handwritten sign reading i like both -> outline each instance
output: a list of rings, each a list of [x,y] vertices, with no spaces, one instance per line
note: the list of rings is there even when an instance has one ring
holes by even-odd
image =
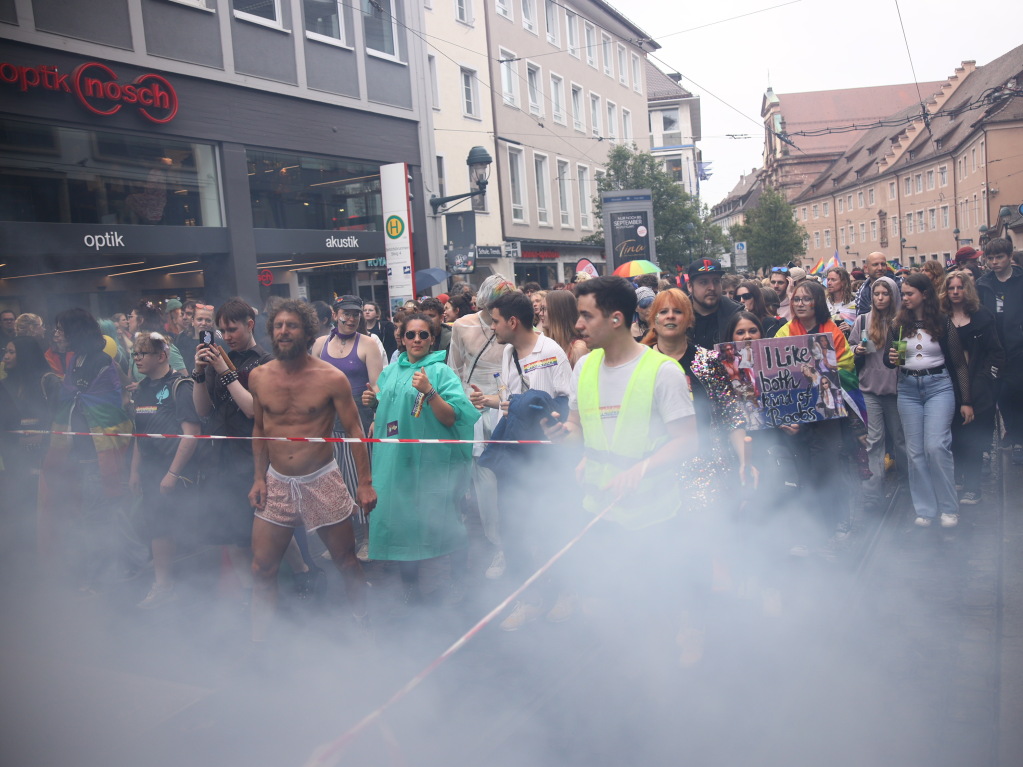
[[[749,430],[755,430],[808,423],[846,416],[847,412],[841,393],[836,354],[830,333],[724,343],[716,345],[720,360],[745,412]]]

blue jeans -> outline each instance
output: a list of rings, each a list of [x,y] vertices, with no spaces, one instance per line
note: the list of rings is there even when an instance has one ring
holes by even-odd
[[[953,385],[947,371],[937,375],[911,376],[900,372],[898,388],[898,408],[904,432],[908,462],[910,491],[916,515],[932,519],[939,514],[954,514],[958,512],[958,502],[954,484],[954,467],[951,449],[951,423],[956,409]]]
[[[867,430],[867,449],[869,468],[873,476],[863,483],[864,502],[872,504],[880,502],[883,496],[885,470],[886,436],[890,436],[893,446],[893,453],[899,475],[906,475],[906,449],[902,426],[898,411],[897,394],[880,395],[863,392],[868,417]]]

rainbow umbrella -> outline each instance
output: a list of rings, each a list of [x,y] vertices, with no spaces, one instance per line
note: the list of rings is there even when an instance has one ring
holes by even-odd
[[[625,263],[614,270],[613,274],[620,277],[629,278],[645,274],[658,274],[662,271],[659,266],[647,260],[637,259]]]

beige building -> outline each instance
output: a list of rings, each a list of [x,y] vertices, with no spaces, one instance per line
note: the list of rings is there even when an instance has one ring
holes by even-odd
[[[636,139],[636,145],[642,151],[649,152],[662,161],[665,168],[688,194],[699,197],[699,183],[703,174],[702,155],[696,143],[701,139],[701,122],[700,99],[681,86],[679,73],[665,74],[649,61],[645,63],[649,117],[648,121],[649,133]]]
[[[862,267],[868,253],[878,250],[907,267],[932,259],[948,261],[963,243],[980,247],[990,232],[1023,201],[1023,130],[1023,45],[979,68],[971,61],[965,62],[926,99],[926,121],[914,105],[887,115],[884,126],[857,133],[858,140],[791,199],[796,219],[806,228],[809,241],[803,263],[810,266],[836,253],[847,268]]]
[[[719,226],[723,233],[727,235],[733,226],[745,224],[746,213],[757,205],[764,187],[762,169],[752,169],[750,173],[741,175],[739,181],[736,185],[723,200],[711,208],[711,223]]]
[[[604,251],[580,240],[597,230],[594,199],[609,147],[617,142],[634,142],[647,121],[645,54],[659,47],[649,36],[607,3],[597,0],[486,0],[463,0],[475,5],[475,14],[486,17],[487,43],[490,58],[489,95],[496,141],[495,166],[488,203],[500,219],[504,238],[514,256],[515,281],[535,280],[546,286],[571,279],[576,261],[583,256],[603,264]]]
[[[462,0],[458,2],[426,2],[424,20],[428,43],[428,68],[431,80],[434,162],[438,184],[428,194],[439,198],[478,190],[470,181],[467,157],[472,147],[481,146],[494,158],[497,154],[494,132],[485,1]],[[484,253],[501,253],[503,240],[500,213],[500,196],[495,163],[492,167],[486,194],[448,204],[436,212],[428,211],[437,218],[446,251],[458,235],[449,229],[445,211],[455,214],[475,211],[476,243]],[[469,279],[477,283],[494,271],[508,275],[512,273],[512,264],[500,258],[477,259],[478,275]],[[451,229],[456,228],[456,222],[451,220]]]

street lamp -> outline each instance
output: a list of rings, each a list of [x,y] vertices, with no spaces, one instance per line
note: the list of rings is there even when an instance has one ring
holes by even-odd
[[[955,239],[956,249],[958,250],[959,247],[960,231],[958,227],[953,230],[953,234]]]
[[[442,197],[432,196],[429,200],[434,213],[438,212],[440,207],[446,204],[480,195],[485,195],[493,159],[485,148],[480,146],[475,146],[470,150],[466,162],[469,168],[470,182],[478,187],[478,190],[467,193]]]

